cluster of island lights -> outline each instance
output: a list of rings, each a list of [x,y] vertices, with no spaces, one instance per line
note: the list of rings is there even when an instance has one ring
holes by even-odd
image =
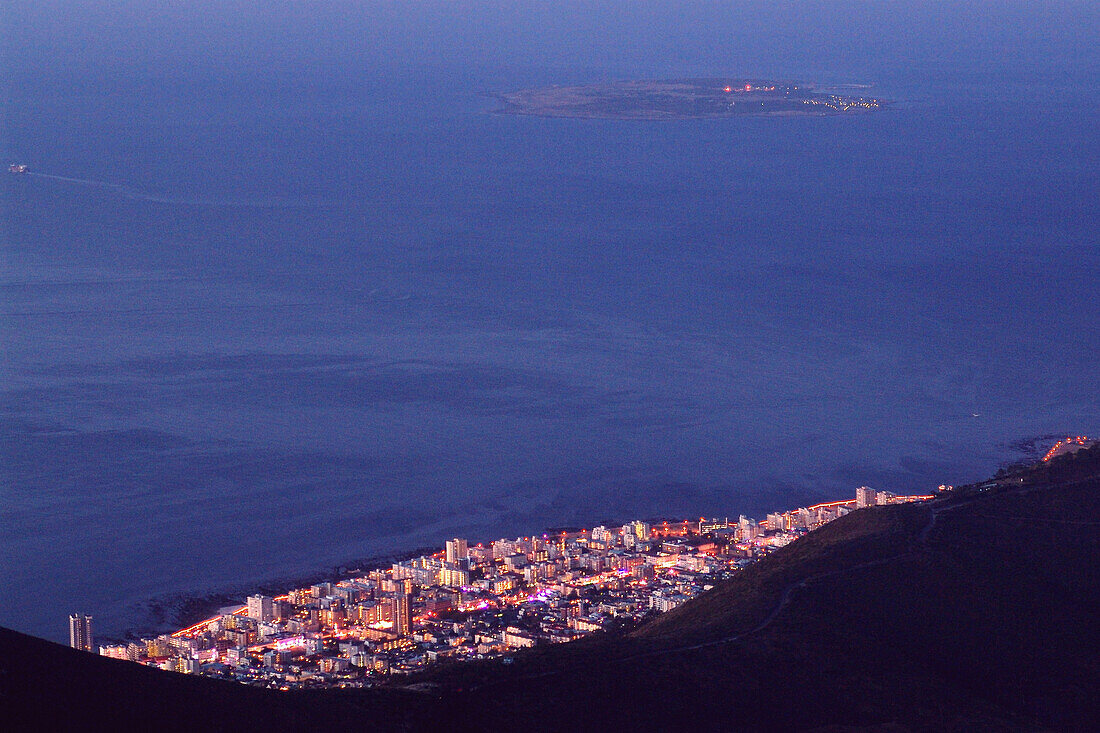
[[[778,88],[774,85],[755,85],[746,82],[743,87],[741,86],[735,87],[728,85],[723,88],[723,91],[727,93],[740,92],[750,93],[755,91],[758,92],[769,92],[774,91]],[[792,90],[797,90],[797,87],[791,87]]]
[[[873,98],[851,97],[834,94],[823,94],[815,96],[799,98],[803,105],[826,108],[839,112],[849,111],[855,109],[877,109],[883,107],[883,101]],[[736,86],[728,84],[722,88],[722,92],[734,95],[782,91],[787,96],[799,91],[799,87],[794,85],[780,86],[773,84],[754,84],[748,82]]]
[[[444,550],[353,575],[345,580],[318,583],[275,596],[251,595],[245,603],[166,635],[98,647],[101,654],[178,672],[207,675],[276,688],[369,686],[381,675],[414,672],[440,660],[506,659],[520,648],[567,642],[613,626],[634,625],[650,615],[670,610],[729,577],[766,554],[843,515],[868,506],[929,500],[936,494],[900,496],[860,486],[854,499],[834,501],[774,514],[759,522],[745,517],[654,522],[632,521],[622,526],[562,531],[472,545],[459,537],[446,542]],[[90,617],[73,615],[69,626],[79,622],[81,646],[92,651]]]

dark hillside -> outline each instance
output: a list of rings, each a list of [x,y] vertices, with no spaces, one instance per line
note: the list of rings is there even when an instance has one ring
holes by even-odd
[[[439,680],[476,687],[473,692],[444,694],[444,708],[495,726],[512,727],[512,721],[538,721],[542,729],[597,728],[609,723],[652,729],[807,729],[825,726],[899,726],[904,729],[1090,729],[1100,713],[1093,692],[1100,688],[1100,613],[1100,450],[1095,449],[990,483],[966,488],[930,504],[865,509],[832,523],[757,564],[737,578],[623,638],[550,649],[518,658],[510,670],[475,679],[475,667]]]
[[[885,510],[866,510],[857,518],[833,522],[773,554],[766,563],[752,565],[728,583],[715,589],[705,596],[661,616],[631,635],[638,639],[690,641],[705,641],[751,630],[767,619],[783,600],[782,594],[788,588],[793,588],[807,577],[876,562],[908,552],[913,548],[913,536],[927,520],[929,509],[922,506],[900,506]]]
[[[393,729],[408,721],[404,699],[412,696],[388,691],[385,704],[379,704],[377,695],[364,695],[320,702],[317,697],[248,687],[231,682],[166,672],[75,650],[0,627],[0,707],[4,731],[85,731],[114,729],[120,731],[163,731],[186,730],[219,731],[250,729],[270,731],[311,730],[345,725],[367,713],[383,727]]]

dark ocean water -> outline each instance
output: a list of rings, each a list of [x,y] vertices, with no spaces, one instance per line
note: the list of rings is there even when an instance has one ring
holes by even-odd
[[[133,4],[13,6],[5,29],[3,154],[45,175],[4,177],[0,342],[0,625],[62,639],[67,612],[89,612],[110,633],[142,621],[141,604],[160,595],[218,590],[462,534],[478,538],[638,516],[756,513],[851,494],[860,483],[901,492],[978,478],[1021,455],[1014,445],[1041,435],[1100,431],[1100,248],[1100,98],[1096,11],[1087,4],[971,5],[961,9],[828,3],[661,6],[628,12],[609,4],[394,4],[278,6],[263,17],[229,3],[170,13]],[[872,93],[898,101],[892,112],[849,118],[633,122],[536,119],[494,115],[491,93],[540,84],[713,74],[875,84]]]

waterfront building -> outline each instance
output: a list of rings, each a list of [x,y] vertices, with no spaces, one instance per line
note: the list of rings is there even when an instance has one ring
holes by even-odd
[[[699,534],[706,534],[714,531],[729,528],[729,523],[728,518],[721,519],[717,518],[713,518],[709,519],[704,519],[700,520],[698,527]]]
[[[440,573],[445,563],[437,558],[421,556],[415,559],[392,564],[392,576],[394,580],[406,580],[413,584],[424,586],[438,585]]]
[[[755,520],[750,519],[744,515],[740,515],[739,520],[739,526],[741,534],[741,539],[745,541],[753,539],[755,536],[756,524]]]
[[[445,546],[446,562],[452,564],[464,563],[466,561],[468,549],[467,540],[459,538],[455,538],[447,541]]]
[[[605,526],[600,525],[592,529],[590,536],[592,542],[601,544],[605,547],[608,547],[614,544],[614,533]]]
[[[274,613],[273,598],[268,596],[260,595],[256,595],[247,597],[247,611],[248,617],[260,622],[266,622],[274,619]]]
[[[122,660],[130,660],[127,645],[112,645],[110,646],[99,646],[99,655]]]
[[[70,645],[72,648],[84,651],[93,652],[94,650],[92,628],[92,615],[72,614],[69,617]]]
[[[865,486],[857,487],[855,497],[857,509],[863,508],[877,504],[877,492],[869,487]]]

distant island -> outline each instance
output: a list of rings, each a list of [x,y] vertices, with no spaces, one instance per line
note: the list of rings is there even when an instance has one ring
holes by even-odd
[[[507,114],[570,118],[657,120],[719,118],[742,116],[825,116],[868,113],[886,108],[884,100],[844,93],[862,88],[854,85],[816,90],[813,85],[763,80],[709,78],[641,81],[627,81],[574,86],[554,86],[522,90],[496,95],[505,105],[496,112]]]

